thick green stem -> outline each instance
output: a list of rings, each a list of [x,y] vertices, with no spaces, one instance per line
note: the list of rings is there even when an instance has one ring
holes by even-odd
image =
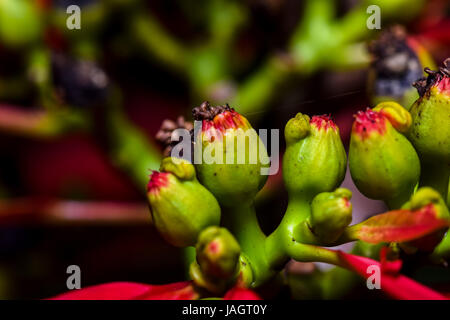
[[[295,197],[291,197],[285,214],[280,224],[277,228],[266,240],[266,253],[269,265],[273,269],[278,269],[282,268],[289,258],[286,252],[293,242],[300,240],[296,238],[296,227],[310,215],[310,207],[308,201]]]
[[[394,210],[399,209],[410,199],[411,195],[412,194],[405,194],[394,197],[396,198],[387,199],[384,201],[390,210]]]
[[[294,241],[287,249],[287,254],[292,258],[297,261],[304,262],[320,262],[327,263],[345,268],[347,268],[347,266],[340,258],[337,251],[332,250],[317,246],[305,244]]]
[[[264,245],[266,237],[260,228],[257,219],[253,201],[248,203],[242,203],[235,207],[229,208],[224,208],[223,213],[222,212],[224,226],[230,230],[236,238],[241,247],[241,250],[248,260],[251,266],[253,273],[253,281],[252,286],[256,286],[263,282],[271,275],[267,263]]]
[[[194,262],[196,258],[196,249],[194,246],[190,246],[185,248],[184,248],[182,253],[183,257],[183,261],[185,273],[186,280],[190,278],[190,267],[193,261]]]

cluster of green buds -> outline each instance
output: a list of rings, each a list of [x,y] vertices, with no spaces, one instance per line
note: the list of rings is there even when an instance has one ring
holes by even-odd
[[[287,122],[284,132],[286,145],[283,161],[283,180],[289,196],[288,206],[281,222],[269,236],[260,229],[254,203],[256,195],[265,184],[270,160],[265,146],[246,118],[227,105],[214,107],[206,102],[192,111],[196,124],[188,134],[193,152],[191,161],[172,156],[163,159],[160,172],[153,172],[148,187],[148,196],[154,224],[163,237],[173,244],[182,247],[195,246],[196,256],[190,267],[190,273],[195,285],[217,295],[236,282],[248,287],[257,287],[274,277],[291,258],[304,262],[317,261],[343,265],[332,251],[320,247],[361,240],[371,243],[394,243],[408,252],[421,250],[445,257],[448,238],[445,233],[450,221],[447,205],[448,200],[450,135],[449,73],[449,59],[438,72],[427,71],[430,75],[416,84],[420,97],[409,111],[394,101],[382,102],[373,108],[358,112],[355,116],[348,153],[350,172],[356,187],[367,197],[385,201],[392,211],[371,218],[361,223],[350,226],[352,219],[351,191],[340,187],[346,173],[347,157],[337,125],[326,115],[312,117],[299,113]],[[171,133],[165,130],[164,141]]]
[[[410,112],[395,102],[384,102],[379,104],[374,108],[357,114],[353,126],[349,154],[350,170],[354,181],[360,191],[370,198],[384,200],[392,208],[398,208],[406,201],[413,192],[416,186],[431,186],[441,193],[441,197],[448,200],[448,194],[450,162],[450,128],[449,124],[450,112],[450,105],[449,75],[450,59],[447,59],[438,71],[432,71],[426,67],[428,77],[419,79],[414,84],[419,94],[419,98],[412,106]]]
[[[443,200],[442,205],[450,204],[449,190],[450,180],[450,104],[449,75],[450,59],[447,59],[438,71],[424,70],[429,75],[418,80],[413,84],[417,90],[419,98],[414,102],[409,111],[395,102],[382,102],[372,109],[357,113],[353,126],[349,151],[349,162],[352,178],[359,190],[369,198],[383,200],[391,209],[410,208],[405,203],[418,187],[432,187],[436,191],[422,192],[428,196],[433,193],[434,202],[439,202],[438,198]],[[433,249],[442,240],[442,244],[435,249],[444,256],[449,256],[449,239],[443,239],[445,231],[433,236],[433,241],[421,239],[414,242],[414,248],[422,248]]]

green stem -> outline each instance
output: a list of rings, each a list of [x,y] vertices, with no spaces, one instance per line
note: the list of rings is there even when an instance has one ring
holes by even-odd
[[[207,3],[207,23],[209,34],[209,40],[210,44],[216,47],[219,47],[223,50],[230,50],[232,47],[233,41],[239,29],[248,19],[248,14],[246,6],[241,2],[225,0],[212,0]]]
[[[271,100],[278,90],[281,84],[285,82],[289,74],[292,74],[292,71],[282,57],[275,56],[266,60],[261,67],[260,67],[241,84],[238,89],[236,94],[231,101],[231,105],[236,107],[237,111],[247,116],[258,116]]]
[[[450,229],[449,229],[443,239],[439,244],[434,250],[431,257],[435,259],[450,259]]]
[[[175,70],[183,72],[186,70],[188,53],[186,55],[187,49],[168,33],[164,29],[154,17],[148,13],[144,14],[138,13],[130,19],[132,21],[130,33],[146,50],[160,61]]]
[[[137,187],[144,192],[146,186],[148,182],[148,178],[149,170],[156,170],[160,167],[161,155],[157,148],[148,140],[144,133],[129,121],[121,108],[120,98],[117,91],[115,94],[112,94],[112,100],[106,113],[107,131],[110,148],[109,152],[113,163],[126,172],[132,179]]]
[[[411,195],[410,193],[406,194],[400,195],[394,198],[388,199],[387,199],[384,201],[390,210],[394,210],[399,209],[410,199]]]
[[[296,236],[296,227],[309,216],[310,208],[308,201],[295,197],[291,197],[289,201],[288,207],[281,222],[274,232],[267,238],[265,246],[269,266],[273,269],[278,269],[282,268],[289,258],[286,252],[288,249],[294,242],[299,240]]]
[[[340,258],[337,251],[335,251],[318,246],[311,245],[305,244],[295,241],[294,240],[290,246],[287,249],[286,253],[292,258],[297,261],[304,262],[319,262],[328,263],[337,266],[347,268],[347,266]]]
[[[241,246],[241,250],[249,262],[253,273],[253,281],[252,286],[256,286],[265,281],[271,275],[267,264],[264,245],[266,238],[260,227],[257,219],[253,201],[248,203],[243,203],[238,206],[230,208],[224,208],[223,217],[223,225],[230,230],[236,238]]]
[[[194,246],[190,246],[182,249],[183,262],[184,266],[186,280],[190,278],[190,267],[193,261],[194,262],[196,258],[196,249]]]

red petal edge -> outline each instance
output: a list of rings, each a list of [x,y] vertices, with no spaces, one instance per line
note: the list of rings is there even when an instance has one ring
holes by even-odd
[[[437,217],[434,207],[430,204],[418,210],[412,211],[404,209],[390,211],[382,214],[376,215],[366,220],[359,224],[359,230],[355,231],[358,239],[371,243],[390,242],[402,242],[409,241],[420,238],[440,229],[449,227],[449,221]]]
[[[50,300],[185,300],[197,298],[197,294],[193,291],[191,281],[185,281],[163,285],[151,285],[128,282],[114,282],[92,286],[77,290],[74,290],[61,294],[49,299]]]
[[[224,297],[224,300],[261,300],[261,298],[256,293],[249,289],[244,288],[237,286],[235,286],[226,293]]]
[[[447,298],[441,294],[403,275],[396,275],[384,272],[382,270],[380,262],[367,258],[345,253],[341,251],[338,251],[339,256],[341,261],[345,263],[347,267],[354,271],[366,279],[373,273],[367,273],[367,268],[372,265],[380,266],[381,274],[381,289],[383,290],[393,298],[403,300],[447,300]]]

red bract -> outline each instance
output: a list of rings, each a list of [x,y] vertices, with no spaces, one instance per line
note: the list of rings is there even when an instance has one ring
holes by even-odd
[[[73,290],[56,296],[48,300],[196,300],[200,298],[198,293],[195,290],[192,281],[185,281],[162,285],[152,285],[128,282],[115,282],[97,285],[92,286],[77,290]],[[224,300],[262,300],[257,294],[248,289],[237,286],[228,291],[224,296]]]
[[[235,286],[235,287],[231,289],[225,294],[224,299],[225,300],[261,300],[261,299],[256,293],[251,290],[239,286]]]
[[[448,300],[445,296],[405,276],[385,271],[380,262],[367,258],[349,254],[339,251],[338,253],[341,261],[347,265],[346,266],[365,278],[367,278],[373,274],[371,273],[367,273],[368,267],[374,265],[379,267],[381,272],[381,289],[385,291],[387,294],[396,299],[405,300]]]
[[[417,239],[440,229],[446,228],[450,225],[448,220],[439,218],[433,205],[431,204],[417,210],[396,210],[374,216],[354,227],[354,236],[358,239],[371,243],[390,242],[403,242]]]
[[[189,300],[198,299],[198,294],[194,291],[191,280],[164,285],[151,285],[128,282],[114,282],[92,286],[77,290],[73,290],[56,296],[49,300]]]

